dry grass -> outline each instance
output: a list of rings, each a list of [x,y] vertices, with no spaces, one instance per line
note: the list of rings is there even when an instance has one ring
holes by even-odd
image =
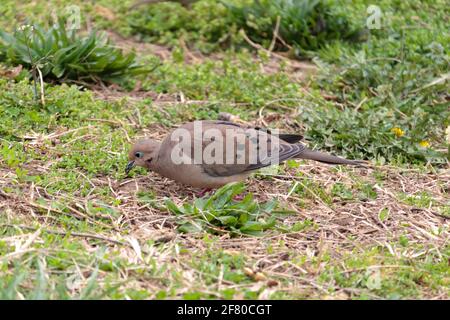
[[[19,183],[14,172],[3,167],[0,172],[0,183],[3,188],[20,188],[15,194],[0,192],[0,211],[5,213],[7,221],[22,220],[22,227],[8,221],[9,227],[22,229],[25,243],[31,242],[5,259],[9,259],[25,253],[33,242],[39,241],[40,234],[35,234],[34,230],[81,238],[89,253],[100,243],[120,251],[120,256],[144,269],[150,258],[162,265],[168,264],[183,276],[176,292],[177,297],[196,289],[216,297],[222,288],[238,289],[242,286],[259,292],[259,298],[268,298],[275,291],[298,296],[330,298],[348,298],[365,290],[331,285],[334,290],[330,297],[330,285],[319,284],[318,278],[331,260],[335,264],[355,252],[362,252],[374,246],[385,249],[396,259],[414,259],[431,254],[443,257],[441,250],[449,245],[449,218],[441,213],[448,204],[450,174],[446,169],[432,173],[417,169],[405,169],[386,166],[375,166],[365,169],[337,168],[310,162],[296,168],[285,167],[281,173],[252,177],[248,182],[248,191],[261,201],[276,198],[282,206],[296,212],[284,218],[283,225],[290,226],[300,221],[311,220],[315,226],[298,232],[280,233],[270,231],[262,238],[247,237],[231,238],[227,234],[216,238],[211,248],[199,235],[177,234],[174,219],[163,207],[164,198],[171,198],[175,203],[191,202],[198,190],[176,184],[153,173],[131,179],[116,179],[101,175],[88,179],[91,186],[90,195],[70,194],[50,194],[43,188],[30,183]],[[244,272],[256,281],[251,286],[238,284],[223,280],[223,275],[206,275],[192,267],[188,261],[208,250],[218,250],[230,255],[244,255],[249,263]],[[355,191],[359,183],[370,185],[376,192],[376,198],[363,201],[357,199],[344,201],[333,196],[331,203],[306,184],[309,180],[328,193],[337,182]],[[99,202],[97,189],[109,188],[111,195],[121,203],[114,208],[118,214],[114,216],[88,214],[87,201]],[[66,231],[59,222],[61,214],[86,222],[95,230],[99,228],[103,231],[90,233]],[[168,271],[160,279],[127,281],[127,286],[145,288],[153,292],[164,289],[165,281],[176,281]],[[425,190],[433,200],[429,207],[418,207],[399,200],[399,194],[418,195]],[[155,127],[143,130],[142,135],[161,138],[167,133],[167,129],[155,123]],[[42,174],[50,170],[51,163],[34,161],[28,164],[30,170]],[[142,204],[137,193],[150,190],[154,195],[154,205]],[[448,299],[448,290],[442,288],[429,293],[424,292],[423,297]],[[314,259],[315,263],[295,264],[292,259],[299,254]],[[381,265],[370,265],[366,268],[385,270],[408,267],[403,265]],[[62,200],[69,205],[64,211],[55,208],[51,204]],[[36,150],[48,149],[40,138],[31,146]],[[408,247],[397,245],[403,235],[408,237]],[[216,278],[213,284],[200,280],[206,276]],[[133,268],[127,268],[122,280],[128,279]],[[293,190],[299,185],[304,187],[301,195]],[[346,268],[342,261],[343,273],[358,272]],[[382,210],[388,213],[383,221],[379,215]],[[376,298],[374,292],[365,292],[369,297]],[[149,245],[148,239],[160,246]],[[178,248],[186,249],[181,254]],[[93,139],[91,135],[83,139]],[[320,262],[325,255],[330,256]],[[244,297],[238,294],[235,298]]]

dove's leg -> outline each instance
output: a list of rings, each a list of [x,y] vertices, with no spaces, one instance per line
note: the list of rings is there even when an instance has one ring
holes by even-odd
[[[214,189],[210,188],[204,188],[199,192],[194,195],[198,198],[201,198],[205,196],[210,194]],[[234,202],[235,201],[242,201],[244,199],[244,195],[240,194],[239,194],[233,197]]]
[[[235,201],[242,201],[244,199],[245,195],[239,194],[233,197],[234,202]]]
[[[195,195],[197,196],[195,197],[201,198],[205,196],[205,195],[210,193],[213,189],[211,188],[205,188],[203,189]]]

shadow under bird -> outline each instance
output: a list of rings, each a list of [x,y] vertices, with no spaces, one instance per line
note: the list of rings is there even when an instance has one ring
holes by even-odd
[[[206,120],[187,123],[172,131],[161,141],[150,139],[143,139],[136,142],[132,147],[129,153],[129,162],[126,168],[127,175],[134,166],[141,166],[183,184],[206,189],[218,188],[228,183],[245,180],[253,171],[275,164],[279,164],[289,159],[306,159],[334,165],[349,165],[364,166],[364,161],[350,160],[324,153],[311,150],[299,142],[303,136],[296,134],[278,134],[264,129],[242,126],[233,122],[223,121]],[[194,149],[200,147],[201,152],[208,151],[213,159],[201,158],[199,162],[194,155],[198,155]],[[175,137],[177,132],[185,132],[183,144]],[[184,148],[179,147],[184,144]]]

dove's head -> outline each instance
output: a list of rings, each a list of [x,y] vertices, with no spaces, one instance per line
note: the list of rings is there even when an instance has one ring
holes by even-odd
[[[151,170],[158,155],[161,143],[158,141],[150,139],[143,139],[136,142],[132,147],[129,153],[129,161],[125,170],[126,174],[130,172],[133,167],[138,166],[144,167]]]

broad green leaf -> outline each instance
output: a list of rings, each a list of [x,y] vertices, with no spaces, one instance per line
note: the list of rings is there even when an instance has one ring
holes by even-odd
[[[220,221],[222,224],[234,226],[236,225],[238,221],[236,217],[232,216],[222,216],[215,218]]]

